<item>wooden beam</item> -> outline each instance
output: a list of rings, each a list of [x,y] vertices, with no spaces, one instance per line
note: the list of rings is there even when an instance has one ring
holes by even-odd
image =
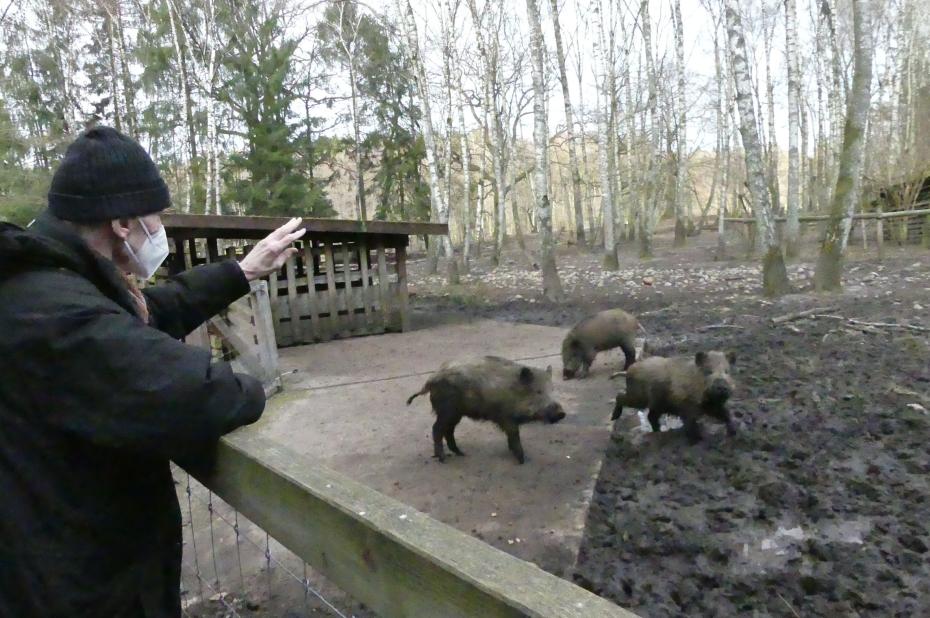
[[[927,209],[861,213],[856,213],[852,215],[852,220],[869,220],[873,219],[880,220],[926,215],[930,214],[930,208]],[[831,217],[828,215],[801,215],[798,222],[815,222],[828,221]],[[726,217],[723,221],[734,223],[755,223],[756,219],[748,217]],[[784,222],[786,217],[775,217],[775,222]]]
[[[286,217],[176,214],[164,214],[161,219],[169,235],[202,238],[262,238],[288,221]],[[302,227],[306,228],[311,235],[316,232],[321,233],[340,233],[374,235],[445,235],[449,233],[448,224],[421,222],[402,222],[368,221],[363,227],[362,222],[355,220],[327,219],[304,219]]]
[[[435,520],[406,505],[324,467],[259,434],[254,428],[244,428],[222,438],[218,446],[212,471],[190,470],[202,483],[358,601],[387,618],[438,616],[448,618],[480,616],[484,618],[528,616],[542,618],[635,618],[634,614],[581,588]]]

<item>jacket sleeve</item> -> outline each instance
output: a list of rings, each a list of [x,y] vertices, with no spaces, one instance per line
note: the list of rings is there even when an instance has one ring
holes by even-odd
[[[169,278],[165,283],[143,289],[150,313],[152,326],[178,339],[184,337],[207,320],[250,291],[249,284],[237,262],[227,260],[215,263],[202,265]]]
[[[54,313],[32,322],[31,334],[19,349],[26,355],[33,379],[48,386],[33,393],[34,411],[52,426],[102,446],[173,458],[195,453],[229,431],[257,420],[264,409],[265,397],[261,383],[249,376],[234,373],[228,363],[211,363],[210,351],[183,344],[165,333],[145,325],[94,290],[64,290]]]

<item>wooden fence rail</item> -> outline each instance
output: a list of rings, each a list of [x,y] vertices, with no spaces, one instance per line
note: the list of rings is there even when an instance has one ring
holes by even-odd
[[[930,215],[930,208],[924,209],[900,211],[865,213],[855,213],[851,216],[854,221],[859,220],[882,220],[907,217]],[[800,223],[828,221],[831,217],[828,215],[800,215],[798,218]],[[752,217],[725,217],[724,221],[730,223],[755,223],[756,219]],[[779,216],[774,219],[777,222],[785,222],[787,217]]]
[[[636,618],[632,613],[577,586],[435,520],[417,510],[321,466],[258,434],[259,428],[243,428],[220,440],[212,470],[189,470],[202,483],[357,600],[386,618],[435,616],[455,617]]]

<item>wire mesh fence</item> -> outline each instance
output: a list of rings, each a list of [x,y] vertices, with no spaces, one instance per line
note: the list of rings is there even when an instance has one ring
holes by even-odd
[[[374,615],[353,601],[300,558],[276,541],[264,530],[249,520],[180,468],[174,467],[174,473],[182,515],[183,556],[181,584],[182,614],[192,618],[254,616],[284,616],[295,618],[304,616],[365,617]]]

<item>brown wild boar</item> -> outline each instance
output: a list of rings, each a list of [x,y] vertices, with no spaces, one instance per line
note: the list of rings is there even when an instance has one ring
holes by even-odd
[[[635,336],[640,325],[635,317],[619,308],[600,312],[581,321],[571,329],[564,339],[562,345],[563,379],[586,376],[598,352],[620,347],[625,355],[625,369],[636,361],[635,344]]]
[[[528,367],[500,357],[487,356],[473,359],[445,363],[426,382],[422,389],[407,400],[409,406],[417,396],[429,393],[433,410],[437,417],[432,429],[435,457],[444,462],[443,438],[454,454],[465,455],[457,446],[454,435],[455,428],[463,416],[495,423],[507,436],[509,448],[521,465],[525,460],[519,433],[520,424],[536,421],[555,423],[566,417],[562,406],[552,398],[551,366],[544,370]]]
[[[660,419],[663,414],[674,415],[682,419],[685,433],[691,443],[697,443],[701,438],[700,416],[705,415],[726,424],[729,436],[736,434],[736,427],[729,414],[727,403],[734,390],[734,382],[730,374],[730,366],[736,361],[733,352],[703,351],[693,356],[666,357],[654,356],[635,362],[626,372],[626,392],[617,395],[612,419],[617,420],[621,416],[624,406],[648,410],[648,419],[653,431],[660,431]]]

